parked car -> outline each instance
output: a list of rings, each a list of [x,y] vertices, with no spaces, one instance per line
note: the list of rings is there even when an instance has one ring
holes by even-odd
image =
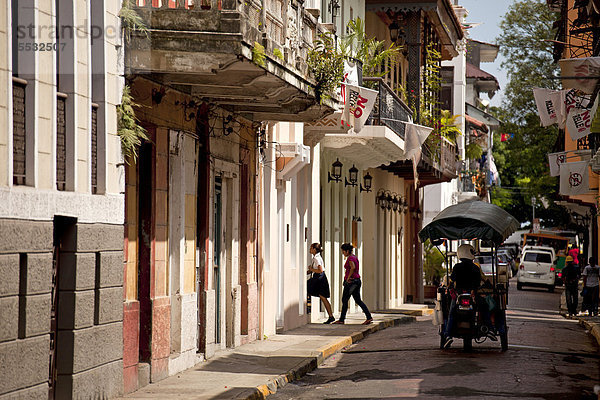
[[[520,290],[525,286],[537,286],[546,287],[550,292],[554,292],[556,275],[555,268],[555,261],[554,250],[550,248],[539,246],[525,246],[521,256],[517,280],[517,289]]]
[[[510,275],[511,277],[516,275],[518,271],[517,264],[514,257],[510,254],[508,250],[504,250],[506,251],[498,251],[498,257],[500,258],[501,262],[507,264],[509,267],[510,271]]]
[[[491,280],[494,274],[493,271],[492,260],[493,255],[490,253],[482,253],[477,256],[475,262],[480,265],[481,269],[485,276]],[[505,262],[498,256],[498,275],[500,282],[506,282],[506,280],[512,276],[512,272],[509,268],[509,264]]]

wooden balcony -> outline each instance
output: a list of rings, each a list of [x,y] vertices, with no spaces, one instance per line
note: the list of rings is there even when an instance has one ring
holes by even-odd
[[[268,0],[257,1],[217,0],[195,1],[196,7],[190,8],[188,1],[176,0],[138,0],[135,10],[148,27],[148,35],[132,31],[131,39],[127,41],[125,66],[127,73],[145,76],[154,81],[162,83],[257,121],[267,120],[307,122],[317,120],[333,112],[332,106],[318,104],[314,96],[313,83],[307,76],[306,56],[317,34],[317,21],[298,1]]]

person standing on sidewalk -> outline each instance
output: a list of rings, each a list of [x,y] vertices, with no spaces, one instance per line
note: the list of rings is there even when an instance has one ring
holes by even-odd
[[[313,274],[311,278],[308,280],[307,287],[308,294],[315,297],[319,297],[324,305],[329,317],[323,324],[329,324],[335,320],[331,306],[328,300],[330,296],[330,290],[328,281],[324,269],[324,263],[321,255],[322,251],[322,247],[320,243],[313,243],[310,247],[310,252],[312,256],[311,264],[308,267],[308,274]]]
[[[583,278],[583,286],[584,298],[582,306],[582,311],[585,311],[584,308],[588,310],[590,315],[598,315],[599,278],[600,272],[600,268],[596,263],[596,259],[593,257],[589,257],[589,264],[584,269],[582,274]]]
[[[342,308],[340,318],[333,324],[344,324],[345,319],[348,308],[350,297],[354,298],[356,304],[361,308],[367,318],[363,323],[363,325],[372,323],[373,319],[370,312],[367,307],[361,299],[360,292],[361,284],[361,280],[359,272],[359,262],[356,256],[352,254],[354,247],[349,243],[344,243],[341,247],[342,253],[346,259],[345,266],[344,264],[345,272],[343,285],[344,287],[342,297]]]
[[[565,295],[567,306],[569,316],[574,316],[577,314],[578,298],[579,269],[574,265],[574,261],[572,256],[567,256],[565,260],[566,266],[562,270],[562,277],[565,287]]]

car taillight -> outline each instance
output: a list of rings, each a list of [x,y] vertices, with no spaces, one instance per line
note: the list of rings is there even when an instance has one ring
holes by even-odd
[[[462,298],[460,301],[460,305],[465,306],[469,306],[470,304],[470,300],[467,298]]]
[[[551,267],[551,272],[554,272],[555,270],[555,268],[553,267]]]
[[[519,269],[522,270],[524,269],[524,265],[522,263],[520,266],[519,264]]]
[[[561,278],[562,278],[562,273],[560,272],[558,272],[558,277]]]

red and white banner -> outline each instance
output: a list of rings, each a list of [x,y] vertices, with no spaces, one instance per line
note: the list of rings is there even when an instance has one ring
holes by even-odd
[[[550,89],[540,88],[534,88],[533,92],[541,123],[542,126],[546,127],[559,122],[560,112],[563,108],[561,105],[561,95],[560,91],[555,91]]]
[[[560,195],[576,195],[587,194],[589,191],[589,163],[585,160],[580,162],[570,162],[562,164],[560,168]]]
[[[565,152],[557,152],[555,153],[549,153],[548,155],[550,171],[550,175],[553,176],[560,176],[560,166],[566,162],[567,153]]]
[[[342,125],[353,126],[354,132],[359,133],[362,129],[371,112],[377,98],[378,91],[373,90],[354,85],[345,85],[345,100],[344,109],[342,113],[341,121]]]
[[[592,109],[588,109],[574,108],[567,114],[566,123],[566,127],[569,134],[573,140],[577,140],[582,138],[590,134],[591,124],[597,108],[596,104]]]
[[[567,89],[574,88],[582,91],[587,94],[592,94],[600,76],[600,57],[589,57],[585,58],[580,58],[562,59],[558,61],[561,68],[561,75],[567,77],[581,77],[581,79],[574,78],[572,79],[562,79],[563,87]]]

